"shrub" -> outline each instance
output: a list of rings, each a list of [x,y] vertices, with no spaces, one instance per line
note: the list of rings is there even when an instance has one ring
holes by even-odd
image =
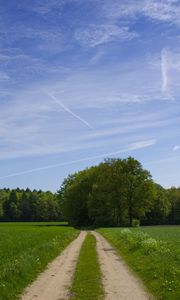
[[[140,220],[138,219],[133,219],[132,222],[132,227],[139,227],[140,225]]]
[[[159,247],[160,246],[158,241],[153,238],[149,238],[145,239],[143,242],[142,240],[142,245],[141,243],[143,249],[146,254],[149,254],[154,251],[157,251]]]

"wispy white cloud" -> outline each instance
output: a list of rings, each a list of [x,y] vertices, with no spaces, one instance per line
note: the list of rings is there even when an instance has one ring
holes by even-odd
[[[163,101],[172,100],[173,98],[173,96],[169,93],[162,93],[156,89],[149,91],[144,88],[144,91],[139,91],[142,93],[136,93],[126,92],[112,95],[106,98],[107,102],[108,103],[125,103],[123,104],[130,103],[142,103],[152,101]],[[166,90],[167,92],[167,88],[166,86]]]
[[[161,1],[157,0],[124,0],[120,1],[116,0],[112,2],[106,1],[104,4],[104,9],[106,13],[107,16],[111,18],[120,18],[131,17],[135,18],[140,16],[144,16],[153,20],[156,20],[162,22],[168,22],[173,23],[177,25],[180,25],[179,17],[180,11],[180,4],[178,0],[165,0]]]
[[[83,139],[77,143],[75,139],[71,138],[71,141],[68,139],[67,143],[63,138],[61,143],[58,143],[53,141],[53,144],[50,144],[50,142],[43,142],[41,139],[38,144],[38,142],[31,143],[30,141],[20,141],[15,138],[16,139],[11,138],[11,140],[6,140],[11,144],[11,148],[7,147],[3,147],[5,148],[0,150],[0,160],[15,159],[19,158],[36,157],[41,157],[49,155],[54,155],[68,153],[74,153],[78,151],[89,150],[87,151],[106,147],[108,144],[108,142],[104,140],[102,141],[83,141]],[[114,140],[114,144],[116,144],[118,140]],[[47,138],[47,136],[44,137]]]
[[[142,15],[155,20],[166,22],[170,22],[180,24],[179,18],[180,8],[179,0],[165,0],[161,1],[157,0],[120,0],[122,1],[116,0],[111,1],[107,0],[91,0],[92,5],[96,4],[96,10],[101,16],[100,12],[107,15],[112,18],[135,17]],[[83,5],[85,1],[83,0],[45,0],[43,1],[39,0],[32,3],[32,1],[28,2],[29,1],[18,3],[19,8],[23,8],[26,10],[30,10],[42,16],[46,16],[50,14],[61,14],[65,6],[70,3],[71,5],[80,3]]]
[[[104,54],[104,51],[100,50],[99,50],[95,53],[96,54],[92,56],[89,62],[90,65],[94,65],[100,61],[101,61],[102,58]]]
[[[173,151],[175,151],[180,150],[180,145],[176,145],[173,147]]]
[[[158,120],[146,121],[138,121],[137,119],[136,123],[134,122],[129,122],[126,124],[121,125],[123,126],[107,129],[99,130],[93,133],[87,134],[83,137],[84,140],[89,140],[99,138],[116,136],[125,134],[129,134],[133,132],[137,132],[143,130],[151,129],[156,128],[161,128],[166,127],[175,123],[179,123],[179,118],[175,118],[177,119]],[[79,139],[83,139],[80,136]]]
[[[10,79],[9,75],[5,72],[1,71],[0,72],[0,81],[6,81]]]
[[[110,126],[114,125],[119,126],[124,126],[128,125],[132,126],[141,124],[143,127],[143,124],[147,124],[147,126],[149,126],[155,124],[156,122],[160,122],[159,125],[163,125],[164,122],[164,125],[167,121],[167,126],[172,122],[178,122],[179,118],[179,109],[176,105],[175,107],[168,108],[165,108],[160,111],[150,112],[135,111],[124,114],[119,116],[119,118],[115,118],[107,120],[98,120],[94,123],[97,127],[100,123],[101,126]]]
[[[13,53],[8,53],[8,51],[5,51],[5,50],[0,53],[0,61],[2,62],[6,62],[6,63],[10,61],[29,61],[31,63],[36,62],[40,62],[41,60],[37,58],[32,58],[34,57],[21,53],[16,54],[18,53],[11,54]]]
[[[164,21],[177,22],[177,20],[179,24],[178,18],[178,14],[180,10],[180,7],[178,1],[170,0],[159,1],[157,0],[147,0],[145,1],[144,10],[144,14],[153,19],[159,20],[160,21]]]
[[[162,82],[162,93],[164,93],[168,92],[169,88],[169,73],[168,75],[170,60],[170,54],[168,50],[164,48],[163,50],[162,48],[161,57],[161,66]]]
[[[157,116],[147,117],[147,111],[144,110],[150,101],[156,103],[160,100],[169,100],[165,94],[161,95],[161,82],[158,81],[159,75],[157,71],[158,67],[155,71],[149,68],[148,64],[142,60],[134,64],[128,63],[125,68],[123,64],[113,65],[111,69],[85,70],[75,72],[70,74],[65,78],[49,80],[46,84],[39,83],[28,86],[20,92],[16,91],[8,101],[1,102],[0,119],[0,155],[2,159],[18,157],[25,157],[45,155],[90,148],[90,142],[94,148],[97,147],[97,139],[106,141],[106,146],[113,137],[122,138],[126,135],[132,138],[132,132],[145,133],[150,129],[157,128],[158,131],[164,128],[170,127],[177,123],[177,115],[170,116],[170,108],[168,107],[169,114],[162,118],[162,108],[157,110]],[[141,113],[132,119],[127,117],[127,113],[130,107],[135,111],[142,109]],[[119,122],[113,124],[110,120],[114,120],[117,116],[126,118],[126,123]],[[50,91],[51,95],[56,97],[50,99],[45,91]],[[92,128],[91,124],[95,124],[95,130],[87,131],[87,128]],[[63,90],[63,94],[59,95],[58,90]],[[88,116],[88,121],[80,116]],[[57,144],[59,137],[61,140],[61,145]],[[101,123],[106,123],[102,129]],[[118,144],[117,147],[124,145]],[[77,142],[79,148],[76,147]]]
[[[155,102],[173,100],[173,94],[178,88],[172,90],[172,93],[161,93],[162,84],[160,78],[160,63],[153,69],[149,64],[149,59],[142,58],[141,60],[126,63],[126,66],[123,61],[117,63],[106,69],[101,67],[94,69],[94,66],[88,70],[80,70],[65,77],[65,79],[58,82],[56,80],[48,86],[48,90],[53,91],[63,90],[63,103],[64,103],[73,110],[78,109],[102,108],[120,105],[127,105],[131,103],[137,104],[155,101]]]
[[[135,32],[131,31],[128,27],[120,27],[116,25],[112,24],[104,24],[100,25],[89,25],[88,28],[78,29],[76,30],[75,35],[76,40],[83,44],[81,45],[93,47],[112,41],[117,40],[130,40],[138,36],[139,35]]]
[[[48,42],[46,41],[52,42],[58,39],[59,41],[62,37],[62,31],[59,29],[58,28],[55,32],[52,28],[47,29],[39,27],[34,27],[32,24],[31,26],[20,24],[13,24],[13,26],[11,27],[5,27],[5,26],[0,29],[0,32],[5,34],[1,34],[0,39],[1,40],[3,41],[4,39],[7,43],[7,41],[12,42],[22,39],[22,38],[27,39],[34,39],[37,43],[37,39],[42,40]]]
[[[39,0],[34,3],[30,5],[23,5],[22,3],[21,7],[25,7],[23,8],[31,10],[37,13],[42,15],[46,15],[54,10],[61,10],[62,6],[63,6],[64,0],[50,0],[39,1]]]
[[[66,38],[65,34],[61,28],[57,26],[49,26],[47,29],[47,26],[40,26],[38,22],[38,24],[16,23],[12,25],[6,26],[6,24],[1,24],[0,31],[0,40],[2,47],[8,43],[12,48],[14,44],[17,41],[20,45],[22,40],[26,41],[30,45],[31,53],[37,53],[41,52],[41,58],[44,54],[51,53],[55,53],[63,51],[67,47],[68,41],[65,42]]]
[[[163,166],[167,164],[164,163],[173,163],[173,162],[177,164],[178,161],[180,161],[180,157],[179,155],[177,156],[172,155],[161,159],[154,160],[145,162],[144,164],[147,165],[154,165],[158,164],[156,165],[162,164]],[[178,185],[179,187],[179,182]],[[178,177],[177,179],[179,179]],[[174,187],[174,184],[173,185]]]
[[[25,10],[29,10],[34,12],[40,15],[45,16],[53,12],[57,14],[59,14],[61,13],[64,6],[69,3],[77,3],[83,0],[42,0],[37,0],[32,3],[32,1],[29,2],[31,3],[24,3],[24,1],[18,4],[19,8],[24,8]]]
[[[101,158],[105,158],[111,156],[115,156],[119,154],[128,152],[144,148],[152,146],[156,143],[156,140],[152,139],[153,140],[140,141],[127,146],[126,148],[117,151],[101,154],[94,156],[92,156],[76,160],[74,160],[63,163],[54,164],[41,167],[27,170],[21,172],[17,172],[12,174],[5,175],[0,177],[0,179],[2,179],[19,176],[28,174],[45,170],[59,167],[64,166],[75,164],[77,163],[89,161]]]

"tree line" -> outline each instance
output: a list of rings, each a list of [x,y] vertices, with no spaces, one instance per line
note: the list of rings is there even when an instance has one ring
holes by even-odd
[[[70,225],[79,226],[134,226],[139,224],[146,225],[169,224],[180,224],[180,188],[173,187],[169,189],[165,189],[154,182],[149,171],[143,169],[141,163],[130,156],[128,159],[107,159],[98,165],[70,175],[65,179],[57,193],[39,191],[27,189],[0,189],[0,221],[68,221]]]
[[[59,199],[55,193],[54,195],[51,191],[44,192],[40,190],[38,191],[34,190],[32,191],[27,188],[26,190],[17,188],[12,190],[8,189],[0,189],[0,221],[27,221],[31,222],[32,221],[62,221],[62,216]]]

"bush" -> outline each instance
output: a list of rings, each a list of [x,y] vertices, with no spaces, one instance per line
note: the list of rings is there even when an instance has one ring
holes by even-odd
[[[132,222],[132,227],[139,227],[140,225],[140,220],[136,219],[133,219]]]
[[[144,251],[146,254],[150,254],[150,253],[158,250],[159,246],[159,245],[158,241],[153,238],[152,239],[151,237],[147,239],[142,242],[142,246]]]

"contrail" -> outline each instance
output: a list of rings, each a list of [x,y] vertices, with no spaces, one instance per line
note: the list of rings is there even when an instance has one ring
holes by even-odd
[[[58,99],[52,94],[48,92],[47,91],[48,96],[52,99],[61,107],[68,113],[73,116],[73,117],[77,119],[87,126],[88,128],[93,129],[93,127],[85,120],[76,114],[66,106],[63,102]]]
[[[157,141],[153,139],[151,140],[143,141],[132,144],[128,147],[124,149],[118,151],[106,153],[94,156],[92,156],[76,160],[72,160],[67,162],[49,165],[37,168],[27,170],[20,172],[15,173],[3,176],[0,177],[0,179],[2,179],[14,177],[18,176],[32,173],[37,172],[44,170],[55,168],[59,167],[66,166],[74,164],[81,162],[92,160],[100,158],[104,158],[109,156],[113,156],[118,154],[130,151],[148,147],[154,145],[156,142]]]
[[[168,78],[169,61],[168,56],[169,53],[168,53],[167,49],[163,48],[165,49],[162,49],[161,54],[161,69],[162,79],[162,83],[161,87],[162,93],[163,93],[167,92],[168,88],[169,79]]]

